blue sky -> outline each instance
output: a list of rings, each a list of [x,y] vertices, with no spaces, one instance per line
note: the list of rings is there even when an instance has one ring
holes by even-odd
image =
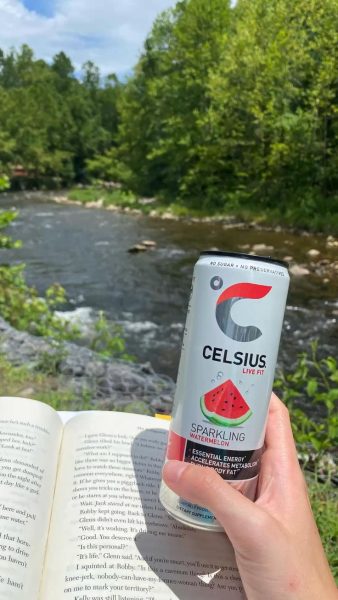
[[[51,0],[23,0],[23,5],[30,11],[32,11],[47,17],[51,17],[54,16],[54,9],[55,3]]]
[[[12,47],[18,47],[25,42],[32,47],[37,57],[50,61],[54,55],[62,49],[69,55],[77,71],[86,60],[92,60],[99,66],[103,75],[114,72],[121,76],[130,72],[142,49],[143,42],[156,16],[163,10],[175,5],[175,0],[0,0],[0,48],[7,50]]]

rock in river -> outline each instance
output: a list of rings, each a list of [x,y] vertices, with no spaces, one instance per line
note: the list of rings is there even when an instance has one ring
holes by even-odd
[[[129,248],[128,251],[130,253],[136,253],[143,252],[147,250],[148,250],[147,246],[143,244],[135,244],[135,245]]]
[[[307,253],[308,256],[312,258],[315,258],[319,256],[320,255],[320,251],[316,249],[310,249]]]
[[[252,247],[252,251],[255,252],[267,252],[275,250],[273,249],[275,248],[271,245],[267,245],[264,243],[257,243],[259,244],[254,244]]]
[[[144,246],[146,246],[148,248],[155,248],[157,244],[155,241],[151,240],[142,240],[141,244]]]
[[[300,265],[295,264],[291,266],[289,270],[291,274],[298,277],[298,276],[302,276],[309,275],[310,273],[310,272],[307,268]]]

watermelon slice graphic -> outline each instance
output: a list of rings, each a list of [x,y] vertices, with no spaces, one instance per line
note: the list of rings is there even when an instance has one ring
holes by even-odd
[[[200,401],[201,409],[205,417],[211,422],[220,426],[225,426],[230,427],[237,426],[245,422],[253,413],[240,392],[233,382],[229,379],[211,390],[201,397]]]

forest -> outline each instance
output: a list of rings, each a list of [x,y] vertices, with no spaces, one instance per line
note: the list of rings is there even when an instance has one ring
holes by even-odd
[[[174,202],[189,208],[222,213],[246,208],[286,215],[296,224],[309,223],[315,228],[327,223],[338,226],[338,0],[269,0],[240,0],[233,6],[225,0],[183,0],[157,17],[131,75],[121,81],[113,74],[103,78],[93,62],[87,61],[78,74],[66,53],[60,51],[50,63],[35,57],[27,45],[6,53],[0,50],[0,171],[11,178],[13,186],[58,187],[94,181],[117,181],[139,196],[157,197],[169,205]]]

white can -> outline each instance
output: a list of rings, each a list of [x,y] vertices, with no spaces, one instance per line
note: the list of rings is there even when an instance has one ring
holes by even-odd
[[[208,251],[202,253],[195,266],[184,334],[166,458],[212,467],[226,480],[251,499],[255,497],[263,447],[268,409],[272,388],[289,283],[288,265],[283,261],[243,254]],[[185,524],[204,530],[221,531],[221,527],[212,513],[177,496],[162,481],[159,500],[171,515]]]

